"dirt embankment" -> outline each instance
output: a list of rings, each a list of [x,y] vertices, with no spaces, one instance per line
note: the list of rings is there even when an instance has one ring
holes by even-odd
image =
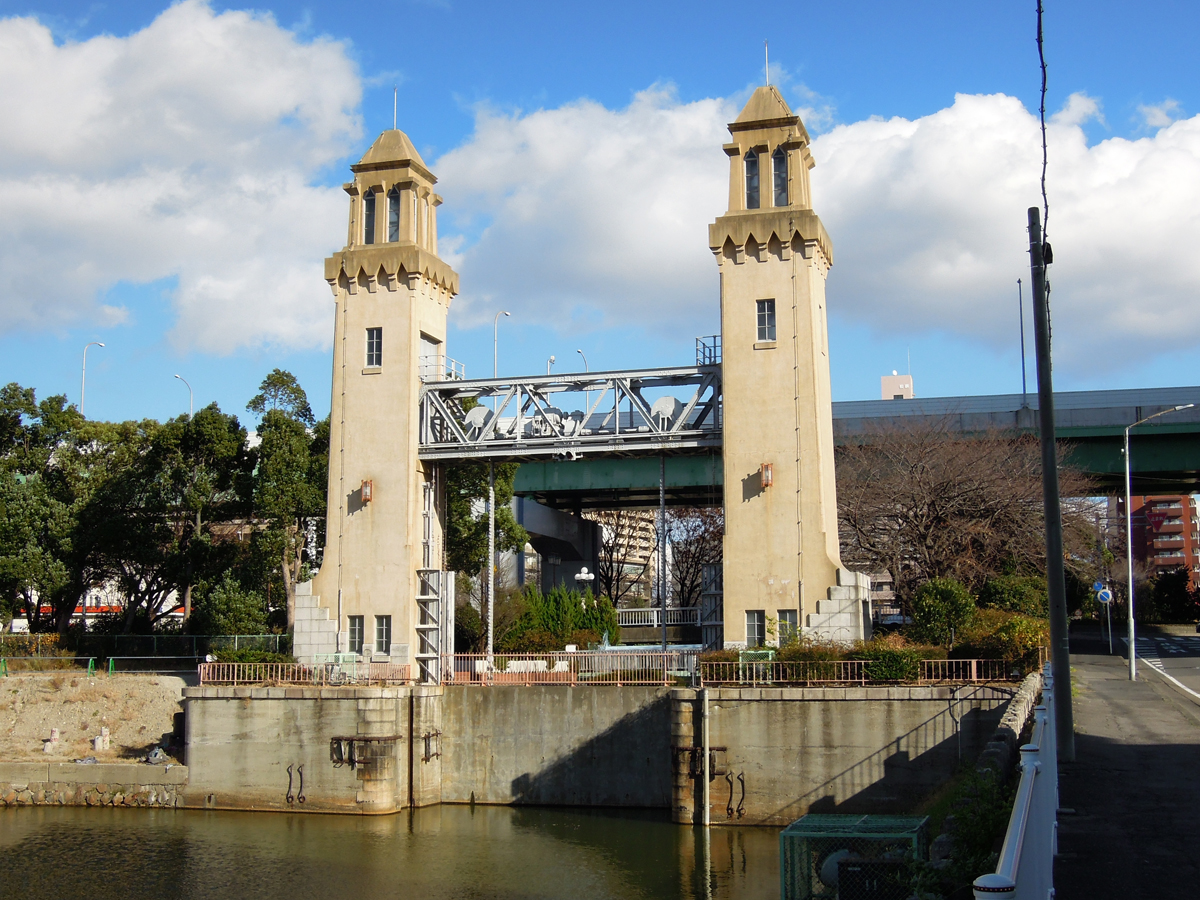
[[[186,682],[181,677],[160,675],[96,675],[89,677],[74,670],[48,673],[19,673],[0,680],[0,761],[43,760],[67,761],[94,755],[99,763],[142,758],[174,728],[174,714],[181,712],[181,691]],[[109,750],[93,749],[91,739],[101,733],[102,727],[109,727]],[[44,751],[53,727],[59,729],[59,742],[51,754]]]

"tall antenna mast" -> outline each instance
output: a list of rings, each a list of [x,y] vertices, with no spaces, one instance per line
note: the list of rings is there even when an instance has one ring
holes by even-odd
[[[398,95],[398,85],[394,85],[394,97],[393,120],[393,130],[397,130],[397,117]]]
[[[765,85],[770,86],[769,71],[769,51],[768,42],[764,40],[764,63]]]

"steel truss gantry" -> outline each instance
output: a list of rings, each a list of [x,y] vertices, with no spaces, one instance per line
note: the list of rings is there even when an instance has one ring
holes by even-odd
[[[479,459],[513,460],[576,459],[586,456],[637,456],[688,453],[721,447],[721,365],[712,365],[492,379],[427,382],[421,385],[419,457],[424,460]]]

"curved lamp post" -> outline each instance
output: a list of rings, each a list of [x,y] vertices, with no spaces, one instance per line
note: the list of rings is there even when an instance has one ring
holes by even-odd
[[[1135,642],[1133,553],[1132,530],[1131,487],[1130,430],[1160,416],[1194,407],[1196,404],[1186,404],[1167,409],[1141,419],[1124,429],[1125,482],[1128,582],[1128,617],[1127,628],[1129,681],[1136,680],[1136,653]]]
[[[80,414],[86,418],[85,409],[86,381],[86,363],[87,351],[90,346],[94,346],[105,347],[104,342],[94,341],[86,344],[83,350],[82,379],[81,377],[81,393]]]
[[[179,379],[187,388],[189,392],[189,421],[193,418],[194,411],[193,392],[191,387],[187,380],[178,374],[174,374],[174,378]]]

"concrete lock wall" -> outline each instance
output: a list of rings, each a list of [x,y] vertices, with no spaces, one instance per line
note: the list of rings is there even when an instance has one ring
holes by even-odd
[[[990,738],[1016,688],[1006,686],[894,687],[744,689],[709,689],[710,779],[710,814],[713,824],[784,825],[809,812],[868,813],[907,813],[967,762],[973,761]],[[674,819],[682,823],[694,822],[703,806],[702,704],[700,691],[676,690],[673,696]]]
[[[546,686],[447,687],[442,706],[448,747],[442,762],[442,801],[467,802],[667,808],[671,803],[670,742],[670,689],[652,687]]]
[[[511,686],[485,687],[417,686],[362,688],[203,687],[186,689],[188,783],[182,805],[209,808],[381,813],[442,802],[671,808],[676,822],[693,822],[703,801],[701,692],[651,687]],[[715,824],[784,824],[808,812],[906,812],[982,751],[1016,688],[978,685],[952,687],[710,688],[710,820]],[[339,740],[342,760],[331,759],[332,741]],[[354,744],[354,765],[349,763],[349,742]]]
[[[405,686],[349,688],[205,687],[185,688],[187,747],[190,775],[184,806],[229,809],[287,809],[300,811],[386,813],[411,805],[426,805],[440,801],[440,767],[437,745],[441,709],[439,688]],[[338,741],[339,758],[335,760],[333,742]]]

